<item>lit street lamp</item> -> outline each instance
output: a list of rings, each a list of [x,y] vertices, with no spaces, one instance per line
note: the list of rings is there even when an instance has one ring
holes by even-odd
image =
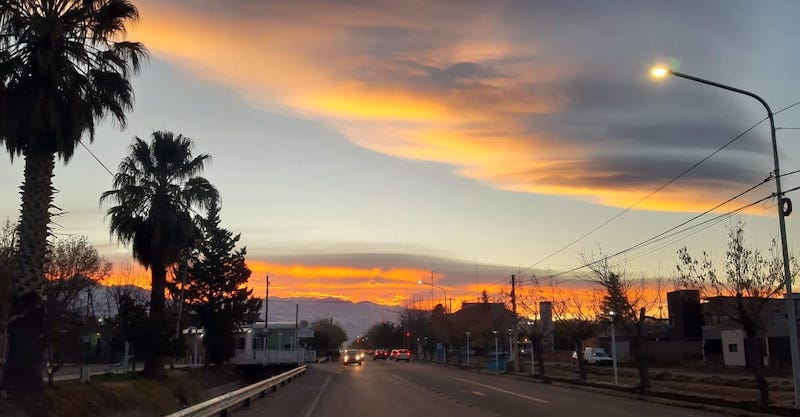
[[[426,285],[428,286],[437,288],[442,290],[444,295],[444,299],[442,305],[446,312],[447,312],[447,294],[446,289],[441,286],[432,283],[428,283],[421,281],[423,280],[418,280],[418,284]]]
[[[615,312],[610,310],[609,314],[611,317],[611,344],[613,369],[614,381],[614,385],[618,384],[618,378],[617,355],[616,349],[615,328]]]
[[[790,343],[795,399],[794,408],[800,408],[800,351],[798,347],[798,339],[796,315],[792,290],[785,222],[786,211],[789,211],[789,200],[784,198],[782,190],[776,136],[776,132],[772,110],[766,102],[759,96],[751,92],[689,75],[674,71],[664,67],[656,67],[651,70],[651,75],[656,78],[662,78],[671,75],[745,95],[755,99],[765,107],[770,124],[770,128],[774,165],[774,174],[776,189],[777,205],[783,262],[784,283],[785,283]]]

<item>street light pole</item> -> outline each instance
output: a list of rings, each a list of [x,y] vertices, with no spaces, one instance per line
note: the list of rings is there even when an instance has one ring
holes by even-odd
[[[447,292],[445,288],[436,284],[423,282],[422,280],[419,280],[418,283],[424,285],[437,288],[443,291],[444,297],[444,299],[442,305],[445,311],[449,313],[447,310]]]
[[[797,322],[792,287],[792,280],[790,272],[788,248],[785,223],[784,200],[781,183],[776,135],[773,113],[766,101],[759,96],[751,92],[689,75],[674,71],[667,68],[654,68],[651,72],[654,77],[661,77],[671,75],[752,97],[763,105],[766,110],[770,124],[770,128],[774,165],[774,173],[776,188],[777,205],[783,262],[784,281],[786,292],[785,296],[787,307],[790,342],[795,399],[794,408],[800,408],[800,349],[798,342]]]
[[[469,344],[470,333],[468,330],[466,333],[466,366],[469,367],[470,365],[470,342]]]
[[[613,366],[614,384],[617,385],[618,383],[618,378],[617,355],[616,349],[615,326],[615,312],[611,311],[609,314],[611,315],[611,326],[612,360]]]
[[[508,330],[509,340],[509,359],[510,361],[514,361],[514,357],[513,356],[514,352],[513,343],[512,341],[513,329],[509,328]]]
[[[496,330],[494,331],[493,332],[494,336],[495,348],[495,371],[499,373],[499,358],[498,345],[498,341],[497,336],[498,332]]]

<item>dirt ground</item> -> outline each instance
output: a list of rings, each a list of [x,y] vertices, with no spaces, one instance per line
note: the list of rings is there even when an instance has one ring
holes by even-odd
[[[649,373],[653,391],[722,399],[732,401],[751,401],[755,403],[760,399],[752,374],[747,370],[727,370],[723,372],[703,371],[675,368],[651,368]],[[768,377],[771,405],[782,407],[792,407],[794,396],[791,378],[787,377]],[[578,380],[576,365],[567,362],[546,363],[546,375],[553,377]],[[613,384],[613,368],[607,367],[587,366],[587,381],[608,384]],[[618,371],[620,385],[632,388],[638,385],[639,381],[638,370],[634,368],[620,367]]]
[[[58,382],[52,387],[48,387],[42,395],[25,397],[13,396],[0,401],[0,415],[5,416],[36,417],[63,417],[96,416],[122,417],[135,416],[139,417],[162,416],[176,411],[188,405],[197,403],[212,397],[215,393],[215,386],[236,384],[240,377],[230,369],[209,369],[179,370],[168,370],[163,380],[153,380],[135,375],[113,375],[93,376],[90,384],[82,384],[77,381]]]

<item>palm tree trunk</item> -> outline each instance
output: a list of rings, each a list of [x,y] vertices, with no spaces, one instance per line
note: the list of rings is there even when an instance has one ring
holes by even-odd
[[[42,295],[44,280],[43,270],[50,217],[49,210],[53,195],[52,180],[55,162],[55,153],[39,152],[32,150],[25,153],[24,181],[21,187],[22,195],[21,216],[19,226],[19,242],[15,280],[13,285],[9,321],[8,355],[2,385],[7,390],[22,392],[37,392],[43,389],[42,369],[41,362],[44,349],[43,324],[45,310]]]
[[[164,371],[164,363],[162,355],[165,349],[165,345],[168,341],[167,328],[164,315],[165,305],[166,267],[163,265],[153,265],[151,268],[151,294],[149,319],[151,335],[148,341],[148,346],[144,364],[144,375],[151,377],[158,377],[162,375]]]

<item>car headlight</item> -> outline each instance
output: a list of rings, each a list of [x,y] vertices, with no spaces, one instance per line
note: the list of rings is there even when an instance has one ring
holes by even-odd
[[[346,354],[344,358],[345,361],[349,360],[349,358]]]

